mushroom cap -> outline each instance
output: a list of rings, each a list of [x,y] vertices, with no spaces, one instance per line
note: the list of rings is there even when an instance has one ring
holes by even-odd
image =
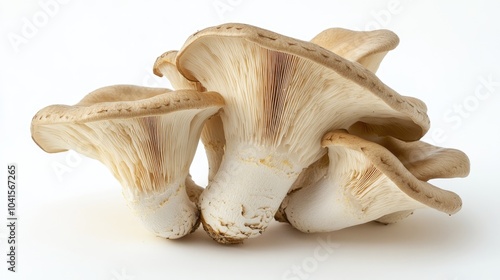
[[[470,170],[470,162],[466,154],[460,150],[449,148],[438,147],[422,141],[405,142],[391,137],[376,137],[368,140],[370,140],[382,146],[398,158],[408,171],[415,176],[418,180],[425,181],[440,178],[445,178],[468,177]]]
[[[201,92],[206,90],[199,83],[190,81],[185,78],[178,72],[176,64],[176,58],[178,51],[172,50],[164,53],[157,58],[154,64],[153,69],[154,74],[160,77],[166,77],[171,83],[173,88],[177,90],[186,89],[192,89],[197,90]]]
[[[62,105],[52,105],[44,108],[37,112],[32,120],[31,126],[32,138],[45,152],[53,153],[65,151],[71,148],[64,145],[64,142],[54,141],[53,136],[56,135],[47,134],[43,128],[49,126],[59,124],[80,124],[99,121],[115,119],[128,119],[140,117],[155,116],[180,110],[193,109],[199,109],[212,106],[217,107],[223,106],[224,102],[222,97],[216,93],[202,93],[192,90],[182,90],[173,92],[169,89],[155,88],[148,88],[130,85],[116,85],[98,89],[90,93],[74,106]]]
[[[425,182],[431,179],[463,177],[469,175],[470,165],[468,157],[460,150],[439,147],[420,141],[406,142],[390,137],[380,137],[373,135],[356,136],[339,129],[326,135],[323,143],[326,147],[341,148],[362,152],[364,157],[375,165],[382,174],[397,174],[389,178],[400,177],[396,185],[403,190],[416,189],[417,194],[422,191],[424,199],[431,199],[429,193],[437,192],[444,201],[449,201],[457,203],[440,209],[441,211],[450,212],[458,211],[460,202],[454,194],[444,191]],[[332,171],[326,172],[330,168],[339,168],[328,166],[328,160],[325,164],[325,156],[304,170],[296,181],[285,199],[276,215],[276,220],[289,223],[285,209],[291,204],[310,203],[299,201],[307,199],[309,191],[315,192],[314,188],[320,180],[324,180]],[[380,217],[376,221],[387,224],[396,222],[410,215],[414,209],[393,212]],[[385,165],[377,164],[379,157],[392,160]],[[316,202],[315,204],[325,203],[329,204],[334,203],[332,199],[328,201]],[[410,197],[424,203],[419,197]],[[382,184],[378,186],[371,186],[377,188],[382,188]],[[301,194],[294,194],[300,190]],[[431,200],[431,205],[425,204],[434,207]],[[329,191],[330,196],[333,191]],[[404,181],[406,185],[400,182]],[[325,183],[330,185],[334,183]]]
[[[163,77],[164,75],[163,71],[161,71],[163,66],[164,67],[171,67],[171,66],[175,68],[175,59],[178,52],[178,51],[174,50],[170,50],[160,55],[156,60],[153,67],[153,73],[159,77]]]
[[[441,189],[425,181],[434,178],[442,178],[463,177],[468,175],[470,166],[468,157],[459,150],[436,147],[426,143],[420,142],[407,143],[394,139],[382,138],[379,142],[387,145],[386,147],[379,144],[348,133],[342,130],[338,130],[325,135],[321,145],[325,147],[341,147],[356,151],[362,154],[382,173],[386,176],[404,193],[409,197],[427,206],[452,215],[461,209],[462,202],[459,196],[453,192]],[[417,158],[414,152],[420,153]]]
[[[305,232],[319,232],[336,230],[372,221],[378,221],[384,223],[393,223],[410,215],[415,209],[429,207],[450,214],[456,213],[462,206],[461,198],[455,193],[441,189],[427,182],[428,179],[439,178],[464,177],[469,173],[469,160],[463,152],[453,149],[440,148],[421,142],[408,143],[387,137],[371,136],[367,139],[351,134],[344,130],[336,130],[325,135],[321,144],[329,149],[330,164],[326,176],[289,194],[280,210],[279,220],[289,222],[296,228]],[[426,164],[438,169],[430,171]],[[306,170],[306,173],[314,174],[314,170]],[[316,169],[323,169],[319,164]]]
[[[326,49],[338,55],[351,61],[355,61],[361,64],[366,68],[375,73],[380,63],[387,52],[396,48],[399,43],[399,37],[391,31],[382,29],[381,30],[365,31],[356,31],[340,28],[331,28],[323,31],[314,37],[310,42],[317,44]]]
[[[266,115],[257,114],[256,120],[246,119],[246,122],[263,122],[262,129],[272,135],[276,142],[280,142],[281,137],[286,136],[288,127],[282,127],[284,121],[289,119],[296,124],[300,121],[292,116],[303,116],[297,113],[299,100],[320,95],[318,91],[334,90],[335,85],[350,85],[345,88],[339,86],[335,88],[343,92],[338,96],[351,104],[363,109],[367,106],[383,103],[387,111],[392,110],[394,115],[386,115],[381,112],[362,117],[353,126],[357,129],[376,133],[380,135],[390,135],[405,140],[416,140],[423,136],[430,126],[424,103],[400,95],[384,84],[370,71],[358,64],[350,61],[313,43],[305,42],[252,26],[243,24],[224,24],[197,32],[189,38],[176,56],[178,71],[189,80],[201,83],[210,90],[214,90],[222,94],[226,100],[225,111],[227,115],[243,115],[244,108],[238,107],[233,108],[235,92],[225,92],[218,88],[219,83],[234,83],[235,78],[248,79],[247,83],[258,83],[247,88],[241,84],[232,86],[247,94],[244,98],[247,102],[249,119],[260,110]],[[302,97],[298,92],[290,93],[289,88],[307,84],[309,77],[300,78],[296,75],[310,76],[315,78],[326,73],[332,76],[323,79],[323,89],[310,89],[315,92],[302,92]],[[253,81],[254,71],[263,71],[255,75],[268,75],[270,71],[274,71],[274,77],[269,77],[274,88],[259,88],[259,81]],[[300,65],[311,63],[318,72],[301,74],[296,68]],[[238,58],[230,56],[236,53],[248,55],[253,54],[252,60],[238,61]],[[261,99],[262,104],[252,104],[252,98]],[[372,101],[376,104],[360,104],[362,99]],[[208,70],[204,69],[209,64],[212,77],[206,76]],[[259,62],[257,52],[261,52],[263,57]],[[348,127],[328,127],[321,135],[329,129]],[[239,125],[234,125],[242,130],[249,130]],[[236,48],[248,48],[237,52]],[[324,89],[334,83],[333,88]],[[248,131],[249,135],[255,135],[253,131]],[[250,87],[257,90],[248,92]],[[305,122],[308,128],[312,124]],[[275,69],[268,68],[275,65]],[[259,109],[259,105],[266,108]],[[226,131],[228,125],[224,123]]]
[[[90,93],[74,106],[54,105],[43,108],[34,117],[31,124],[32,139],[45,151],[51,153],[60,152],[71,149],[102,162],[111,169],[116,178],[125,186],[136,191],[156,191],[170,182],[186,179],[189,165],[194,155],[204,121],[218,111],[224,104],[223,98],[218,94],[213,92],[202,93],[192,90],[171,91],[167,89],[150,88],[128,85],[117,85],[102,88]]]

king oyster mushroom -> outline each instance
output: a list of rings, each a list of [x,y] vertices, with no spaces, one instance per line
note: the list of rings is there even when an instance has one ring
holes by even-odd
[[[179,72],[192,82],[199,82],[208,90],[219,92],[225,99],[226,105],[221,113],[226,142],[224,157],[217,173],[200,198],[203,225],[212,238],[222,243],[237,243],[247,238],[258,236],[265,230],[291,186],[301,171],[324,155],[325,151],[321,146],[321,138],[328,131],[342,128],[393,136],[405,140],[417,140],[430,128],[425,105],[416,99],[403,97],[381,82],[372,72],[313,43],[301,41],[252,26],[241,24],[225,24],[200,31],[191,36],[176,56]]]
[[[369,140],[350,134],[344,130],[338,130],[326,134],[321,143],[327,148],[330,161],[327,175],[319,180],[290,194],[284,213],[289,222],[296,228],[305,232],[317,232],[332,231],[376,220],[387,223],[396,221],[410,214],[413,210],[428,207],[450,214],[456,213],[463,203],[457,194],[436,187],[426,181],[436,178],[466,177],[469,172],[469,161],[466,155],[461,151],[436,147],[420,141],[406,142],[389,137],[381,137],[371,136]]]
[[[208,181],[210,182],[213,178],[218,170],[224,154],[225,140],[222,122],[219,114],[215,114],[206,121],[201,134],[201,140],[204,145],[209,167]],[[179,73],[175,63],[175,59],[178,52],[176,51],[168,51],[159,56],[155,62],[153,69],[153,72],[158,76],[167,78],[171,83],[174,89],[195,89],[199,91],[206,91],[199,82],[191,82]]]
[[[173,239],[182,237],[197,227],[199,214],[196,206],[188,197],[186,190],[186,182],[190,182],[188,175],[189,167],[194,155],[204,122],[224,105],[221,95],[211,92],[202,93],[192,90],[170,91],[166,89],[141,87],[128,85],[118,85],[101,88],[89,94],[74,106],[56,105],[49,106],[39,111],[32,120],[31,131],[33,140],[45,151],[51,153],[60,152],[72,149],[91,158],[97,159],[109,168],[122,186],[123,194],[129,206],[140,219],[146,228],[158,236]],[[200,191],[191,190],[191,197]]]

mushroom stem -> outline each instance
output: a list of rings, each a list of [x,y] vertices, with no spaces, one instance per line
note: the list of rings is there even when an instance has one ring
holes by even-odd
[[[295,170],[289,160],[284,158],[279,159],[269,154],[262,156],[264,153],[250,155],[232,150],[227,150],[218,172],[210,183],[205,191],[201,194],[200,205],[202,216],[202,222],[205,229],[213,239],[221,243],[240,243],[245,239],[259,236],[267,227],[269,223],[273,218],[283,199],[302,169]],[[237,151],[250,151],[243,148]],[[287,170],[283,170],[284,165],[288,166]],[[282,165],[277,169],[277,164]]]
[[[219,114],[217,114],[207,119],[201,133],[201,140],[204,145],[209,167],[208,180],[209,182],[213,179],[219,168],[222,161],[224,155],[225,143],[225,139],[223,126],[221,118]]]
[[[126,200],[129,207],[140,220],[145,227],[159,237],[169,238],[182,237],[197,228],[198,212],[195,203],[190,200],[186,192],[186,187],[184,181],[179,182],[171,183],[162,188],[163,191],[157,191],[146,193],[133,191],[138,188],[123,188],[123,195]]]

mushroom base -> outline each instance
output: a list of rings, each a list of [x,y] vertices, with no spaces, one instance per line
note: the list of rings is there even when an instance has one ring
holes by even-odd
[[[217,174],[202,194],[200,200],[203,226],[210,236],[219,243],[241,243],[244,239],[260,236],[273,219],[276,212],[290,187],[297,178],[299,171],[292,170],[284,171],[276,167],[274,163],[283,161],[269,160],[270,157],[233,157],[226,153],[225,157]]]
[[[178,183],[176,184],[170,184],[163,189],[163,191],[158,192],[136,193],[136,191],[124,188],[123,194],[129,207],[140,220],[146,229],[152,232],[157,236],[169,239],[175,239],[180,238],[194,231],[199,225],[199,212],[194,202],[190,200],[186,192],[186,188],[184,183]]]

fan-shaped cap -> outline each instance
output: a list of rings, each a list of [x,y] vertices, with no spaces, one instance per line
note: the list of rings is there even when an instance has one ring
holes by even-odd
[[[182,90],[174,92],[168,89],[154,88],[146,88],[128,85],[118,85],[99,89],[89,94],[77,104],[73,106],[63,105],[55,105],[49,106],[39,111],[33,118],[31,128],[35,142],[43,149],[48,152],[54,152],[63,151],[67,149],[62,147],[59,149],[52,147],[51,143],[47,139],[43,137],[41,129],[45,126],[60,124],[76,124],[115,119],[130,119],[136,117],[146,117],[169,113],[181,110],[192,109],[199,109],[212,106],[220,108],[224,103],[223,98],[216,93],[201,93],[191,90]]]
[[[389,50],[393,50],[399,43],[399,39],[397,35],[391,31],[387,30],[361,31],[356,31],[340,28],[331,28],[323,31],[314,37],[310,42],[317,44],[322,47],[333,52],[342,57],[351,61],[355,61],[361,64],[366,68],[375,73],[383,59]]]
[[[455,193],[438,188],[425,181],[435,178],[443,178],[464,177],[468,175],[470,163],[467,156],[460,150],[437,147],[420,141],[407,143],[396,139],[384,138],[379,140],[388,146],[384,146],[350,134],[344,131],[337,131],[326,134],[322,143],[326,147],[342,147],[361,153],[382,173],[398,186],[400,190],[413,199],[427,206],[449,214],[456,213],[461,207],[462,203],[459,197]],[[410,156],[419,153],[419,158]]]
[[[179,73],[177,69],[176,62],[176,58],[178,51],[172,50],[164,53],[157,58],[154,64],[153,69],[154,74],[160,77],[165,77],[169,80],[172,85],[174,89],[178,90],[185,89],[191,89],[201,91],[205,91],[199,82],[192,82],[188,80]]]
[[[311,186],[292,193],[284,211],[289,221],[296,227],[304,231],[328,231],[378,219],[387,222],[401,218],[415,209],[427,206],[449,214],[457,213],[463,203],[457,194],[439,188],[425,181],[435,178],[467,177],[469,170],[469,160],[463,152],[453,149],[440,148],[420,141],[408,143],[389,137],[373,137],[369,140],[350,134],[343,130],[339,130],[326,134],[322,144],[329,149],[330,164],[327,176]],[[328,209],[328,213],[321,213],[321,209]],[[311,216],[315,210],[317,218]]]
[[[391,137],[372,137],[366,139],[372,141],[385,148],[398,158],[408,171],[414,175],[418,180],[425,181],[438,178],[447,178],[464,177],[468,176],[470,169],[470,162],[467,156],[461,150],[438,147],[422,141],[405,142]]]
[[[252,26],[241,24],[226,24],[201,30],[191,36],[177,55],[177,68],[188,80],[201,82],[208,89],[220,92],[226,99],[226,115],[231,118],[247,116],[244,121],[252,125],[235,125],[239,129],[244,128],[254,135],[254,128],[258,126],[266,137],[266,132],[278,142],[284,137],[292,135],[288,131],[291,122],[295,128],[303,122],[312,131],[311,122],[303,121],[306,117],[300,111],[305,108],[317,124],[331,123],[317,119],[325,117],[316,115],[314,111],[321,112],[307,106],[307,102],[325,109],[324,116],[330,103],[342,104],[341,108],[331,108],[328,115],[335,116],[334,120],[342,120],[355,116],[357,120],[347,124],[338,124],[343,126],[361,123],[364,129],[382,135],[389,135],[406,140],[417,140],[427,131],[429,124],[425,105],[412,98],[403,97],[381,82],[372,72],[313,43],[301,41]],[[225,129],[234,129],[229,125],[225,124]],[[302,133],[293,133],[299,137]],[[244,101],[238,99],[239,94]]]

